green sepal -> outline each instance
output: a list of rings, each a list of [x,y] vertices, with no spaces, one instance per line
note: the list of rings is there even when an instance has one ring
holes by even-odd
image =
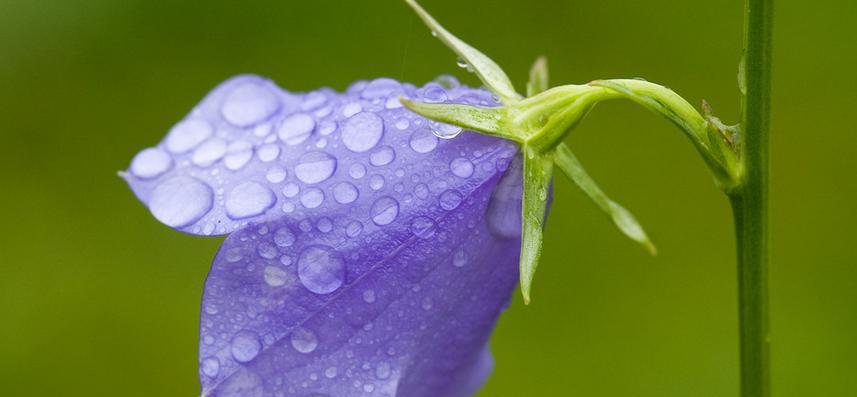
[[[539,56],[532,66],[529,73],[529,80],[527,84],[527,97],[531,97],[549,89],[549,76],[547,64],[547,59],[543,56]]]
[[[544,220],[554,161],[552,153],[545,154],[539,153],[525,144],[522,148],[523,154],[523,186],[521,239],[520,274],[521,289],[525,305],[530,302],[530,295],[533,278],[538,265],[542,247]]]
[[[431,30],[432,34],[458,55],[461,61],[466,62],[467,69],[474,72],[488,89],[500,97],[503,103],[512,103],[521,99],[507,75],[493,60],[453,35],[442,26],[414,0],[405,0]]]
[[[568,146],[563,143],[557,146],[554,156],[557,167],[573,181],[604,213],[608,215],[621,232],[644,247],[653,255],[657,254],[656,248],[634,216],[627,210],[613,201],[607,196],[590,176]]]
[[[416,113],[433,120],[456,125],[465,128],[478,131],[484,134],[512,140],[520,143],[523,138],[513,127],[508,124],[505,108],[501,107],[487,108],[461,104],[431,103],[419,102],[402,97],[398,100],[406,107]]]

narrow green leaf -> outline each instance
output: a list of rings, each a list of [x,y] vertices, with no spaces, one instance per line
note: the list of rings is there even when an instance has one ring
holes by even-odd
[[[556,147],[555,158],[556,165],[604,212],[609,216],[617,227],[628,237],[644,246],[653,256],[657,254],[656,248],[636,219],[631,213],[608,197],[588,174],[582,165],[567,145],[562,143]]]
[[[542,237],[548,192],[550,185],[554,160],[552,154],[540,154],[525,144],[522,149],[523,153],[523,189],[522,212],[522,242],[520,264],[521,287],[525,304],[529,304],[532,281],[539,262],[543,237]]]
[[[461,104],[429,103],[421,102],[401,97],[400,102],[411,111],[433,120],[455,125],[480,132],[487,135],[495,136],[520,142],[522,138],[506,123],[505,110],[501,107],[490,108]]]
[[[549,88],[549,77],[547,60],[544,56],[540,56],[536,60],[530,70],[529,79],[527,86],[527,96],[531,97],[545,91]]]
[[[431,30],[433,35],[440,39],[445,45],[458,55],[461,61],[466,63],[467,69],[475,72],[485,86],[501,98],[504,103],[514,102],[521,99],[520,95],[516,92],[510,80],[503,70],[491,59],[479,51],[459,39],[444,28],[426,11],[414,0],[405,0]]]

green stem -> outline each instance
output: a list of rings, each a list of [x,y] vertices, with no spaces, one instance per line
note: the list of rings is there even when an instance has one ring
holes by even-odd
[[[745,58],[741,86],[747,88],[742,103],[743,148],[742,153],[743,170],[742,181],[730,194],[735,221],[738,257],[738,275],[741,381],[741,397],[770,397],[770,372],[767,268],[768,270],[768,200],[771,55],[772,17],[773,0],[747,0],[745,19]]]

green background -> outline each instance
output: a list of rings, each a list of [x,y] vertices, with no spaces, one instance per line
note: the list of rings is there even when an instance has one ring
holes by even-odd
[[[327,85],[340,90],[353,80],[387,76],[420,84],[443,72],[454,73],[468,83],[476,84],[399,0],[284,1],[0,0],[0,204],[3,226],[0,236],[0,394],[7,396],[195,396],[198,307],[203,281],[219,241],[180,234],[156,222],[116,175],[139,149],[156,143],[209,89],[233,74],[251,72],[268,76],[295,92]],[[728,204],[687,140],[666,121],[626,102],[602,104],[568,141],[606,191],[636,214],[659,245],[660,256],[653,258],[627,240],[568,182],[559,178],[546,233],[545,255],[536,280],[533,303],[525,308],[517,294],[492,340],[498,367],[480,396],[736,396],[738,388],[736,298],[733,231]],[[851,0],[779,1],[776,6],[771,209],[771,288],[773,379],[775,396],[857,396],[857,212],[855,108],[857,104],[857,3]],[[425,6],[449,28],[497,60],[522,90],[531,61],[542,53],[550,58],[553,83],[580,83],[599,78],[639,76],[668,85],[696,105],[705,97],[726,122],[737,121],[736,67],[740,55],[743,5],[739,0],[560,1],[424,0]]]

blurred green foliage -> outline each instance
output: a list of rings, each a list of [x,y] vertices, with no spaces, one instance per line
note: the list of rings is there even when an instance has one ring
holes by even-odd
[[[251,72],[268,76],[295,92],[327,85],[342,90],[351,80],[387,76],[420,84],[446,71],[474,83],[401,1],[222,1],[0,0],[0,202],[5,226],[0,234],[0,388],[3,396],[196,396],[196,357],[198,308],[204,277],[220,240],[186,236],[157,223],[116,175],[140,148],[152,145],[210,89],[230,75]],[[653,258],[618,234],[602,214],[565,180],[558,179],[546,234],[545,252],[530,307],[523,307],[518,294],[492,340],[498,367],[481,396],[737,396],[737,337],[734,245],[728,205],[688,142],[666,121],[628,103],[601,105],[568,141],[605,190],[635,213],[659,245],[660,256]],[[778,1],[775,34],[771,271],[774,393],[779,397],[857,395],[857,279],[855,235],[857,191],[854,112],[857,101],[856,2],[850,0]],[[548,55],[554,83],[579,83],[598,78],[639,76],[668,85],[693,102],[708,99],[725,122],[737,121],[736,67],[741,51],[742,1],[572,1],[424,0],[425,6],[449,28],[496,59],[523,90],[528,68],[537,55]]]

